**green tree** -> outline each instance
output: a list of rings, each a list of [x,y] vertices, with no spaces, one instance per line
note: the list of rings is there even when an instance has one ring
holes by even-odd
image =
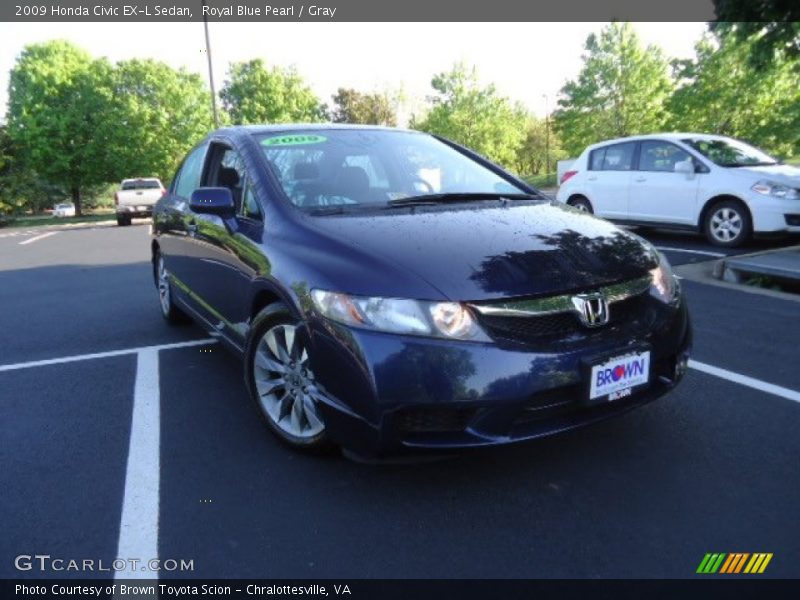
[[[800,59],[775,56],[767,66],[759,67],[748,60],[759,38],[741,40],[735,33],[719,31],[717,36],[707,35],[695,46],[696,57],[692,60],[676,61],[673,66],[679,84],[670,101],[672,129],[726,135],[745,139],[774,153],[787,157],[800,156],[800,70],[796,67]]]
[[[510,103],[508,99],[499,95],[493,85],[480,86],[475,68],[468,68],[462,63],[458,63],[450,71],[438,74],[433,77],[431,84],[436,94],[427,99],[431,108],[422,119],[412,119],[411,127],[446,137],[464,145],[507,167],[514,167],[518,149],[523,140],[525,114]]]
[[[65,41],[51,41],[46,43],[29,45],[22,52],[10,74],[8,118],[9,135],[19,150],[19,157],[27,169],[34,171],[48,181],[62,185],[67,189],[76,207],[76,212],[80,215],[82,194],[85,187],[108,181],[111,171],[108,149],[101,133],[103,124],[107,121],[110,102],[108,79],[111,67],[106,60],[93,61],[87,53]]]
[[[245,62],[232,63],[229,68],[228,78],[220,92],[220,96],[233,124],[285,123],[290,122],[316,122],[324,120],[325,108],[294,68],[284,68],[277,66],[268,68],[260,58]]]
[[[757,68],[766,67],[776,58],[800,59],[800,5],[794,0],[714,0],[717,21],[711,24],[712,30],[722,33],[732,32],[739,41],[750,40],[748,58],[752,65]],[[794,67],[800,69],[800,62],[793,62]]]
[[[334,106],[331,112],[331,121],[339,123],[370,124],[388,126],[393,127],[397,125],[397,117],[392,99],[388,93],[363,93],[351,88],[339,88],[337,92],[333,97]]]
[[[156,176],[167,182],[172,175],[178,163],[190,148],[213,128],[209,92],[200,76],[182,69],[176,70],[159,61],[134,59],[117,63],[110,78],[113,101],[109,109],[111,118],[104,124],[104,136],[113,152],[111,158],[115,179],[138,176]]]
[[[612,23],[601,31],[600,35],[590,34],[586,40],[582,69],[577,79],[568,81],[562,89],[558,109],[553,115],[565,149],[575,156],[589,144],[606,139],[662,130],[667,118],[666,104],[672,89],[667,62],[659,48],[652,46],[643,47],[634,29],[627,23]]]
[[[524,139],[517,152],[515,168],[518,173],[524,175],[543,174],[549,165],[551,172],[555,170],[557,161],[567,157],[557,134],[553,129],[552,122],[547,124],[545,120],[529,115],[526,120],[524,128]]]

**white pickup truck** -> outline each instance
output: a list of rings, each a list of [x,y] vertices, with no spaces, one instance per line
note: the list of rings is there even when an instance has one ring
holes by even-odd
[[[119,226],[126,226],[131,224],[132,218],[147,217],[152,216],[153,208],[156,202],[165,194],[166,190],[158,178],[136,178],[123,180],[119,189],[114,195],[117,222]]]

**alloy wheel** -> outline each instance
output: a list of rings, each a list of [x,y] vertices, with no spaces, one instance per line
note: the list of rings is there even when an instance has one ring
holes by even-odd
[[[718,209],[713,213],[710,222],[710,232],[715,239],[721,242],[730,242],[740,236],[744,227],[744,223],[741,215],[732,207],[726,206]]]
[[[253,374],[260,407],[270,421],[282,431],[296,438],[307,439],[317,436],[324,431],[325,427],[319,412],[318,401],[323,398],[309,365],[308,354],[300,339],[295,325],[287,324],[278,324],[266,330],[258,343],[253,359]]]
[[[169,274],[165,266],[163,257],[159,255],[158,262],[158,285],[159,299],[162,311],[165,316],[169,315],[171,306],[171,296],[169,278]]]

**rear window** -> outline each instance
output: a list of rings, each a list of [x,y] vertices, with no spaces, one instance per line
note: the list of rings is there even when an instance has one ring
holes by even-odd
[[[628,171],[632,169],[634,152],[635,146],[635,142],[627,142],[603,147],[594,150],[590,153],[589,170],[619,171]]]
[[[136,180],[122,183],[122,190],[133,190],[156,189],[160,188],[159,182],[151,180]]]

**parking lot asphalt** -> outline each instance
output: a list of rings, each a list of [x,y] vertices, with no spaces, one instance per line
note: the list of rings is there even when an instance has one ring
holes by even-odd
[[[800,440],[799,303],[684,281],[695,330],[695,365],[682,385],[666,398],[616,419],[567,434],[517,446],[466,453],[444,461],[410,465],[364,466],[336,456],[318,458],[295,454],[278,443],[260,423],[245,394],[239,360],[216,345],[181,346],[206,337],[196,326],[170,328],[161,320],[150,272],[147,226],[68,230],[22,245],[27,236],[0,237],[0,484],[4,534],[0,539],[0,577],[97,577],[98,572],[19,572],[13,567],[16,555],[42,553],[56,557],[110,561],[126,552],[151,552],[160,558],[193,560],[192,572],[160,572],[159,577],[403,577],[692,577],[705,552],[774,552],[766,577],[797,577],[800,560]],[[699,241],[654,234],[655,245],[713,253],[718,250]],[[675,265],[703,254],[665,250]],[[100,354],[96,358],[58,363],[66,356]]]

